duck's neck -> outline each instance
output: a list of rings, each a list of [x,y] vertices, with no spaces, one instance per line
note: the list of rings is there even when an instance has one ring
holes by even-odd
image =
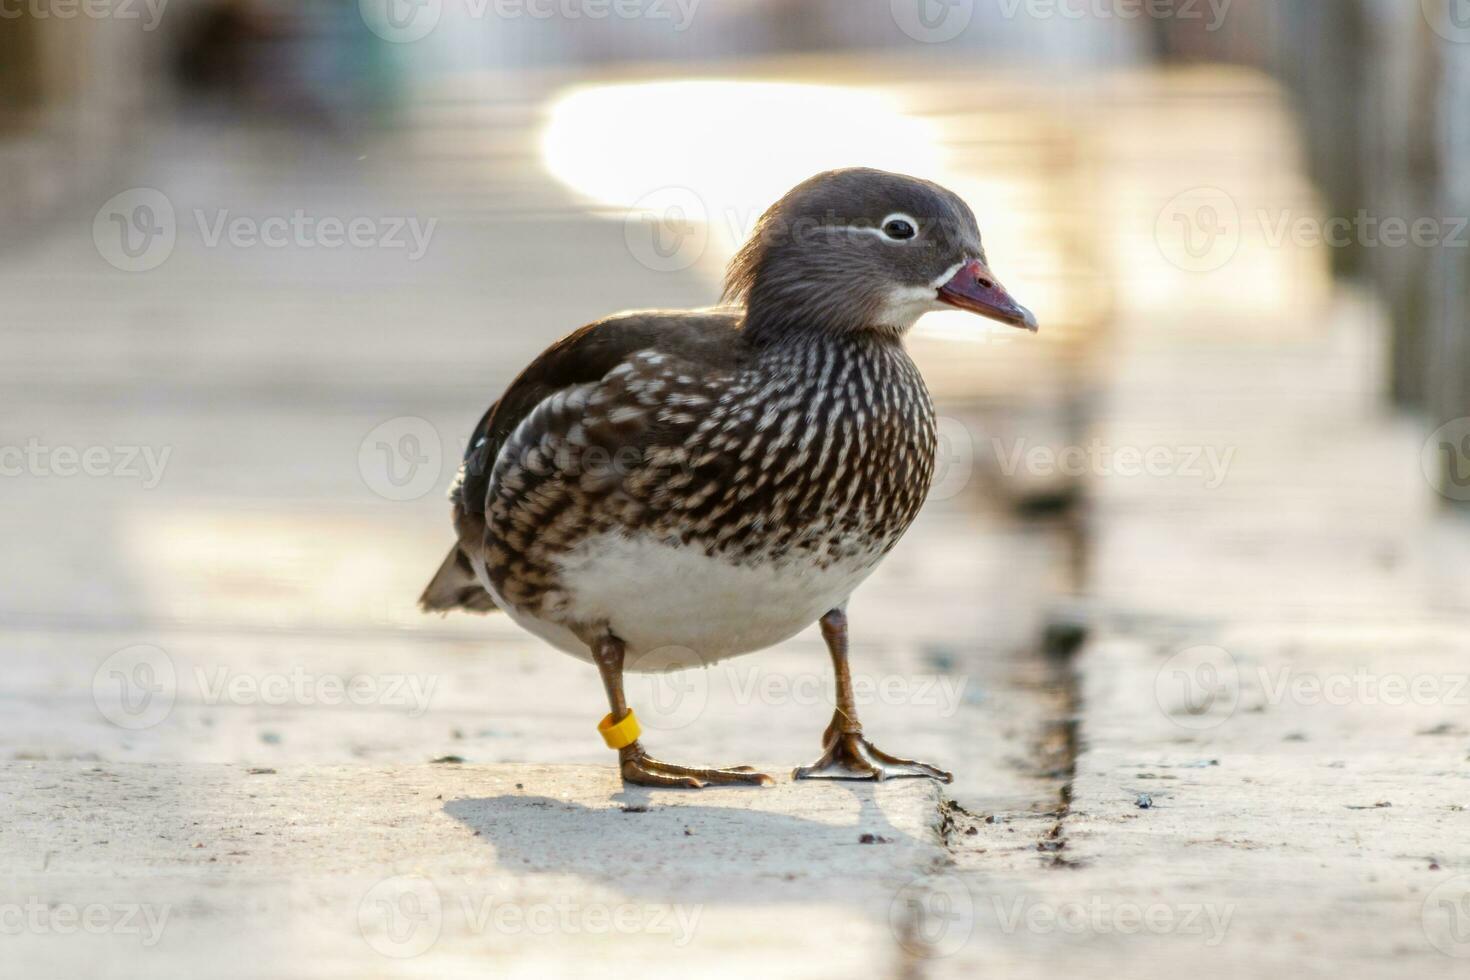
[[[894,351],[903,352],[903,332],[885,325],[795,316],[778,316],[747,310],[742,327],[743,339],[750,348],[765,356],[776,355],[785,356],[795,349],[817,348],[833,352],[844,352],[851,356],[885,356]]]

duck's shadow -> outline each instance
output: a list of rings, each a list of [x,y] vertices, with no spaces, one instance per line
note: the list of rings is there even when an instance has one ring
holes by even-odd
[[[629,787],[609,797],[611,807],[593,807],[562,799],[517,794],[450,800],[443,811],[473,830],[495,849],[496,864],[509,873],[577,875],[613,883],[623,893],[652,899],[695,898],[702,901],[749,900],[751,895],[731,893],[732,879],[794,883],[769,890],[764,900],[802,899],[813,890],[842,897],[827,879],[829,869],[840,868],[843,875],[893,876],[913,867],[915,846],[938,847],[934,839],[920,839],[894,826],[882,807],[874,783],[834,782],[811,786],[814,808],[827,818],[815,819],[760,808],[760,789],[705,789],[697,802],[687,802],[688,792]],[[851,798],[833,801],[832,788]]]

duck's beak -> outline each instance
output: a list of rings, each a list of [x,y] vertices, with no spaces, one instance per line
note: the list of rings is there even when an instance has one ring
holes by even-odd
[[[954,276],[938,288],[938,298],[943,302],[997,321],[1035,332],[1040,328],[1036,319],[1030,311],[1015,301],[981,261],[972,259],[964,264]]]

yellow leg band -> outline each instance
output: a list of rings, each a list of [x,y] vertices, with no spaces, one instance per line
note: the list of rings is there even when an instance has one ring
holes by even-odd
[[[633,711],[630,708],[627,714],[621,721],[614,722],[613,714],[609,714],[598,724],[598,729],[608,747],[612,749],[620,749],[629,745],[636,741],[641,733],[641,729]]]

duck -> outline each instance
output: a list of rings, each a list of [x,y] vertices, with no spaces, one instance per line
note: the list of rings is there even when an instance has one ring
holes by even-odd
[[[624,673],[704,666],[771,647],[817,623],[835,674],[835,704],[816,762],[792,770],[794,779],[954,778],[936,765],[887,754],[866,738],[858,716],[849,663],[848,601],[905,534],[925,501],[934,475],[938,440],[933,403],[904,339],[924,313],[952,308],[1035,333],[1038,320],[992,274],[974,213],[959,196],[935,182],[863,167],[820,173],[800,183],[767,209],[728,266],[720,305],[705,310],[622,312],[583,326],[535,357],[479,420],[450,493],[455,542],[418,601],[424,612],[505,613],[528,633],[598,669],[610,709],[597,726],[626,784],[674,788],[773,784],[773,778],[748,766],[680,766],[650,756],[624,689]]]

